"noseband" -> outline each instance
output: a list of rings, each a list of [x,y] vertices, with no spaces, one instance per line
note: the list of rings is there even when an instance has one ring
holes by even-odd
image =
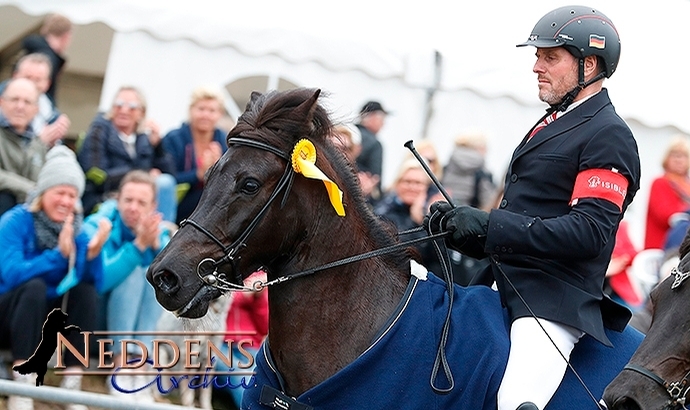
[[[237,255],[240,250],[246,246],[247,239],[265,215],[269,207],[281,191],[285,190],[281,205],[281,209],[285,204],[288,193],[292,184],[294,175],[288,154],[287,154],[268,144],[245,138],[236,137],[228,139],[228,145],[241,145],[261,149],[272,153],[287,161],[285,171],[268,200],[238,238],[231,245],[226,245],[208,230],[190,218],[181,221],[180,228],[189,225],[195,228],[209,238],[222,249],[224,256],[217,261],[212,258],[206,258],[200,261],[197,267],[197,274],[204,283],[223,291],[254,290],[243,286],[243,279],[237,269],[237,263],[240,259]],[[229,280],[226,274],[218,271],[218,267],[225,264],[230,264],[233,277]]]
[[[650,379],[665,389],[670,397],[663,410],[687,409],[685,406],[688,394],[690,391],[690,370],[685,374],[681,380],[673,382],[668,382],[650,370],[642,366],[628,363],[623,369],[636,372]],[[671,271],[671,275],[675,276],[671,287],[672,290],[678,289],[690,275],[688,272],[683,272],[674,267]]]

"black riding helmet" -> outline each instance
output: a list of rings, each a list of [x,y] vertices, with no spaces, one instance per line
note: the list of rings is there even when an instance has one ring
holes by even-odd
[[[535,25],[527,41],[517,45],[517,47],[532,45],[539,48],[564,47],[574,56],[579,59],[579,87],[573,90],[574,94],[570,99],[572,101],[580,90],[590,84],[604,77],[610,77],[616,69],[619,60],[621,47],[618,33],[613,24],[604,14],[593,8],[582,6],[566,6],[555,9],[543,16]],[[586,84],[584,80],[584,58],[590,55],[598,56],[604,62],[604,70]],[[558,108],[564,110],[570,102],[569,101],[564,108]]]

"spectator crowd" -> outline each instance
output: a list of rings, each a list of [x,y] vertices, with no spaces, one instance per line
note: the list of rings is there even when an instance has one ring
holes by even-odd
[[[10,366],[26,361],[41,340],[41,327],[50,309],[60,308],[68,313],[68,322],[86,330],[118,331],[113,348],[114,363],[121,366],[141,355],[140,351],[119,351],[118,339],[128,338],[151,344],[153,336],[140,333],[157,330],[164,315],[145,276],[149,264],[166,245],[182,221],[190,216],[203,194],[205,174],[227,150],[226,131],[218,125],[225,114],[223,93],[203,85],[194,90],[188,103],[188,116],[176,129],[165,131],[147,115],[147,102],[142,88],[123,84],[114,95],[108,111],[97,115],[74,150],[64,144],[71,120],[57,108],[56,87],[71,37],[71,24],[64,16],[48,16],[40,34],[24,39],[25,54],[17,62],[11,77],[0,84],[0,285],[0,349],[10,350]],[[651,184],[643,249],[637,249],[630,239],[626,222],[620,226],[603,289],[609,296],[635,310],[644,310],[648,294],[639,284],[637,258],[654,251],[657,281],[669,273],[660,268],[665,261],[678,257],[678,248],[690,225],[690,137],[681,134],[672,141],[662,161],[663,173]],[[393,113],[373,99],[362,105],[357,122],[337,125],[332,137],[352,165],[372,211],[401,231],[421,226],[433,202],[444,199],[414,156],[402,158],[391,186],[382,186],[383,145],[376,136]],[[503,178],[494,178],[485,165],[488,136],[481,132],[457,134],[453,150],[444,164],[434,144],[425,140],[416,144],[420,155],[446,188],[456,205],[465,205],[487,211],[498,207],[502,198]],[[268,330],[268,298],[266,291],[253,295],[237,295],[223,307],[227,330],[255,332],[251,354],[255,354]],[[455,282],[466,287],[489,262],[448,249]],[[74,373],[60,380],[64,388],[81,389],[83,379],[77,359],[68,352],[64,363]],[[420,257],[431,272],[441,273],[436,253],[426,241],[416,246]],[[32,410],[32,399],[12,395],[8,400],[8,410]],[[135,395],[125,395],[127,400],[150,402],[157,398],[150,388]],[[34,378],[14,371],[9,376],[22,383],[33,383]],[[68,339],[79,347],[80,336],[72,333]],[[111,383],[111,394],[124,397]],[[131,373],[131,386],[137,386],[136,374]],[[69,405],[69,410],[83,410],[85,406]],[[232,393],[237,407],[242,394]],[[239,351],[226,352],[240,358]]]

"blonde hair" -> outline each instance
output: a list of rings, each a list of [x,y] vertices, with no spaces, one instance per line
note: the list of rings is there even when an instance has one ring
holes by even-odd
[[[143,116],[145,117],[147,105],[146,100],[142,92],[136,87],[130,85],[126,85],[120,87],[115,94],[111,104],[111,108],[105,116],[105,119],[112,120],[114,114],[114,110],[113,108],[117,100],[120,93],[124,91],[130,91],[134,92],[138,100],[141,107]]]
[[[403,177],[409,170],[414,169],[421,169],[423,172],[424,170],[422,166],[416,158],[405,158],[399,167],[394,181],[393,186],[397,185]]]
[[[43,193],[42,193],[32,199],[29,203],[28,208],[31,213],[35,213],[40,211],[41,209],[42,211],[42,201]]]
[[[66,17],[62,15],[58,14],[50,14],[45,18],[41,27],[40,32],[41,36],[53,35],[59,37],[72,30],[72,24],[70,20]]]
[[[200,86],[193,90],[191,97],[190,108],[200,101],[209,99],[217,101],[222,110],[224,106],[224,100],[223,96],[220,91],[214,88],[205,86]]]
[[[673,137],[664,155],[662,162],[662,166],[664,170],[667,170],[668,162],[672,152],[681,152],[685,154],[690,160],[690,141],[686,135],[678,134]]]
[[[421,141],[415,142],[415,147],[419,154],[426,160],[427,160],[427,164],[434,174],[439,180],[442,178],[443,172],[443,167],[438,156],[438,152],[434,144],[431,140],[427,139],[422,139]],[[433,152],[433,158],[430,158],[434,161],[428,161],[431,159],[427,156],[423,154],[426,152]],[[413,154],[410,152],[408,152],[405,159],[414,158]]]
[[[486,135],[482,132],[478,131],[468,131],[459,134],[455,139],[455,145],[458,146],[467,147],[477,149],[482,149],[486,148],[487,143],[487,139]]]

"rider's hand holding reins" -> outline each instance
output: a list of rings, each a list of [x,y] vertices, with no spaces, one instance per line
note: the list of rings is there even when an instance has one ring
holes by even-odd
[[[459,206],[454,208],[448,202],[440,201],[431,205],[430,210],[430,217],[425,218],[425,226],[431,226],[432,230],[444,229],[453,232],[451,244],[455,247],[462,246],[468,239],[486,235],[488,230],[489,216],[487,212],[468,206]]]

